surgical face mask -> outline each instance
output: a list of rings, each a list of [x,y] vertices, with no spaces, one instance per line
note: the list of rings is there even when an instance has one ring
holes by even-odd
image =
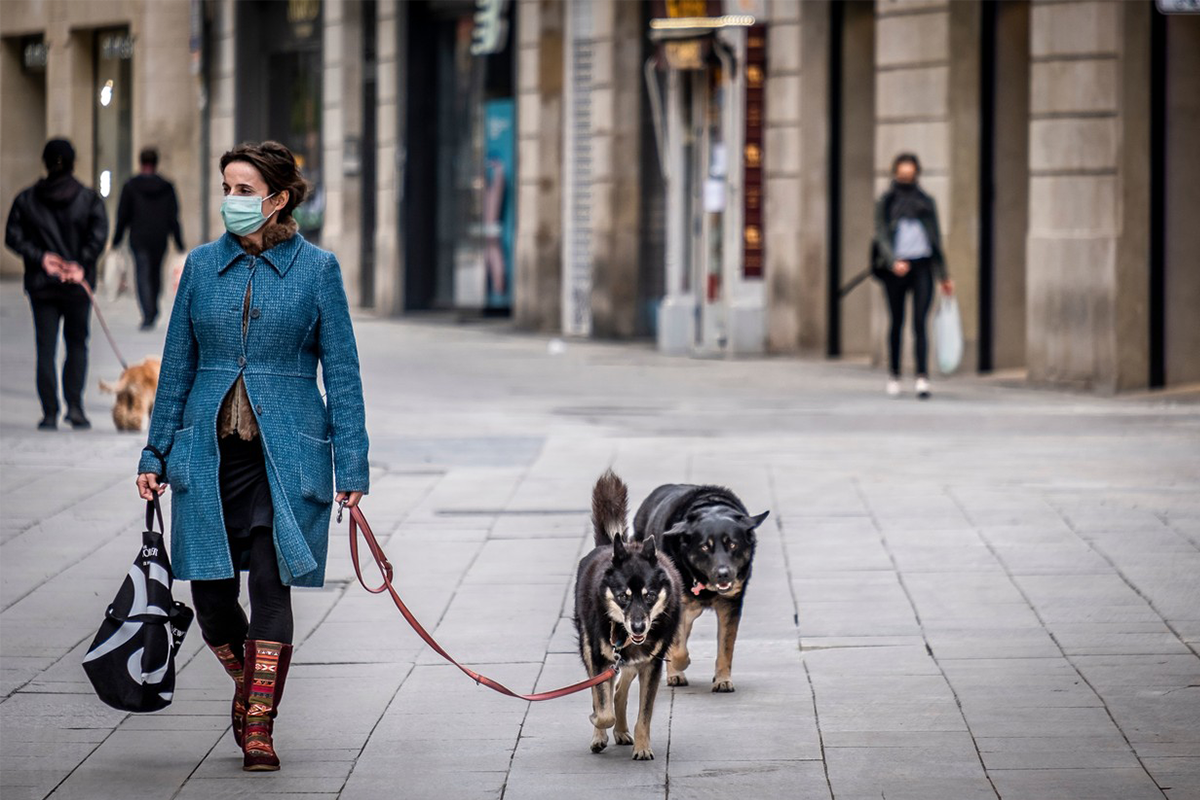
[[[264,202],[278,193],[274,193],[264,198],[256,196],[238,196],[230,195],[225,197],[221,209],[222,216],[227,230],[232,234],[239,236],[244,236],[257,232],[265,225],[269,217],[262,213],[262,206]]]

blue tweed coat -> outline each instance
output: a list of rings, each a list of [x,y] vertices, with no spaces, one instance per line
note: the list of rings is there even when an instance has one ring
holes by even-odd
[[[187,257],[169,323],[148,440],[137,470],[162,475],[172,490],[171,556],[176,577],[189,580],[230,578],[235,574],[224,523],[218,481],[217,417],[222,400],[241,373],[256,416],[264,452],[274,510],[274,539],[283,583],[293,586],[321,587],[324,581],[335,467],[338,491],[368,491],[368,441],[357,350],[339,265],[334,255],[307,242],[298,234],[255,257],[245,253],[233,235],[196,248]],[[252,306],[246,337],[241,336],[243,301],[248,282],[252,284]],[[320,361],[326,397],[320,394],[316,378]],[[165,455],[165,475],[155,449]]]

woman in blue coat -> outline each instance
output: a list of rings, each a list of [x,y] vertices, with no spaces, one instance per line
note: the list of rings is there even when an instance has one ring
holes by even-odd
[[[339,265],[335,257],[301,238],[291,214],[308,192],[293,155],[283,144],[268,142],[240,145],[221,157],[226,234],[188,254],[168,327],[148,441],[138,468],[139,494],[148,500],[172,487],[171,556],[176,577],[190,581],[201,634],[236,684],[231,725],[247,770],[277,770],[280,763],[272,745],[272,729],[290,663],[293,628],[290,586],[318,587],[323,585],[335,475],[338,502],[354,507],[368,488],[368,445],[357,350]],[[238,603],[239,570],[247,570],[251,612],[248,620]],[[324,400],[316,382],[319,362],[325,391]]]

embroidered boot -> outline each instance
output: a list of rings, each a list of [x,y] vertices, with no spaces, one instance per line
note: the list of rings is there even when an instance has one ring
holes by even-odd
[[[245,771],[275,771],[281,767],[273,745],[273,724],[282,695],[293,648],[290,644],[260,640],[247,640],[245,644],[245,674],[243,695],[246,708],[246,717],[242,745]]]
[[[243,654],[235,652],[233,647],[229,645],[214,646],[208,645],[235,684],[235,691],[231,708],[231,725],[236,744],[240,749],[242,745],[243,731],[246,714],[246,705],[243,697],[244,691],[244,666],[242,658]]]

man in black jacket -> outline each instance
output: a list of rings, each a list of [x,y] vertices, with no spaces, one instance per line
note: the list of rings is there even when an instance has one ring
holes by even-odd
[[[42,155],[49,175],[20,193],[15,199],[6,224],[6,245],[25,260],[24,288],[29,296],[34,320],[37,355],[37,387],[44,413],[39,429],[55,430],[59,407],[55,364],[60,319],[67,351],[63,369],[63,392],[67,407],[66,419],[76,428],[90,428],[81,403],[87,372],[87,344],[91,305],[82,281],[94,288],[96,280],[96,262],[107,241],[107,217],[100,197],[73,177],[75,150],[66,139],[49,140]]]
[[[184,248],[178,216],[178,201],[173,185],[157,174],[158,152],[148,147],[140,153],[141,174],[130,179],[123,188],[119,202],[113,242],[114,249],[119,246],[126,230],[130,231],[130,244],[136,267],[138,297],[143,316],[142,330],[153,328],[157,316],[162,283],[162,264],[170,234],[181,252]]]

